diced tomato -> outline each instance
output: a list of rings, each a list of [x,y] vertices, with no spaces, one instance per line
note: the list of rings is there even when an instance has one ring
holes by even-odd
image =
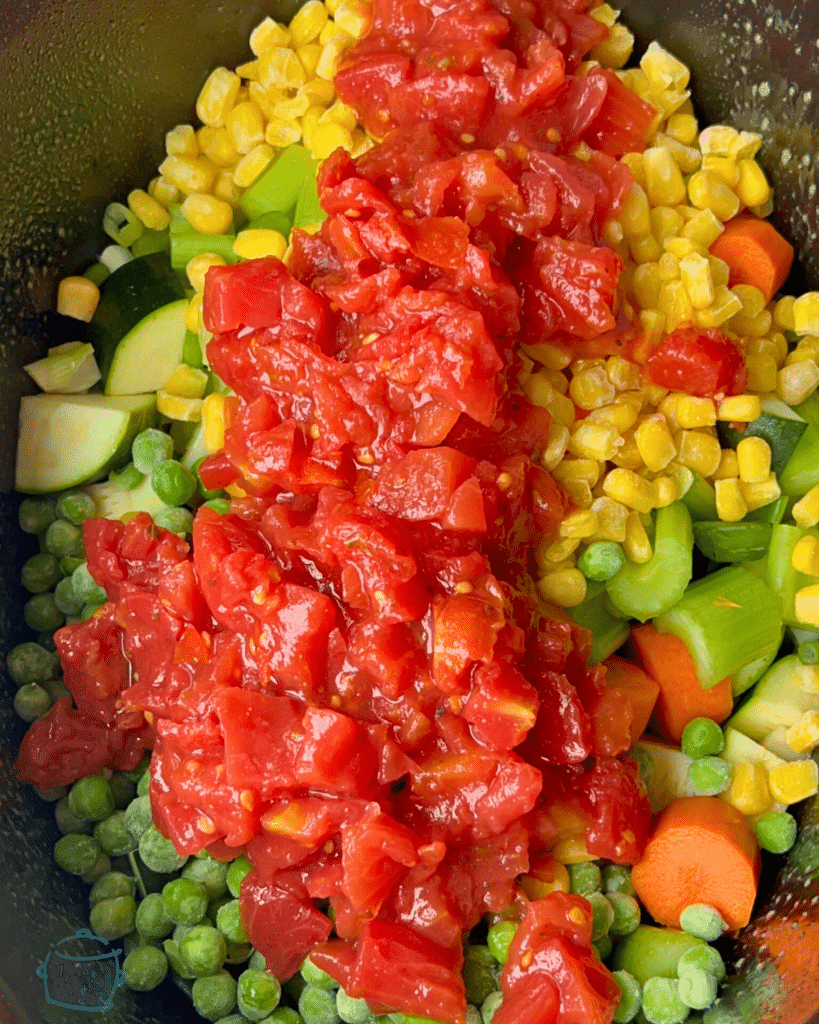
[[[647,361],[646,368],[653,383],[671,390],[680,390],[692,395],[710,397],[720,394],[731,395],[743,393],[747,382],[747,369],[741,349],[719,329],[703,329],[691,327],[679,329],[666,336]]]
[[[275,792],[293,786],[296,780],[294,761],[302,738],[299,702],[282,696],[227,686],[216,695],[215,704],[224,736],[226,778],[229,784],[239,789],[250,789],[267,799]]]
[[[374,803],[366,815],[356,822],[344,827],[341,834],[343,877],[343,891],[357,912],[367,911],[375,914],[397,880],[417,862],[416,847],[411,831],[381,811]]]
[[[511,749],[521,743],[536,721],[539,705],[537,691],[514,666],[501,665],[494,662],[490,665],[481,666],[474,672],[472,689],[462,712],[463,718],[470,723],[474,735],[479,742],[491,749]]]
[[[88,620],[68,629],[64,628],[55,632],[55,645],[63,667],[64,683],[70,691],[79,712],[88,720],[109,725],[114,723],[118,707],[118,698],[129,682],[129,667],[123,653],[121,629],[115,620],[115,611],[113,605],[108,604]]]
[[[586,843],[588,851],[598,857],[606,857],[619,863],[634,864],[642,854],[651,824],[651,812],[644,783],[634,762],[610,757],[599,757],[591,771],[581,779],[578,788],[584,803],[593,819],[587,831]]]

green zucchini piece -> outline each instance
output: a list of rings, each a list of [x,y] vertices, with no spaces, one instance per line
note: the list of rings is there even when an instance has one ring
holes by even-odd
[[[590,582],[587,587],[586,597],[580,605],[567,610],[571,618],[580,625],[590,630],[592,634],[592,647],[589,659],[589,665],[597,665],[616,652],[627,640],[630,632],[629,623],[622,618],[615,616],[608,607],[606,586],[601,582]]]
[[[762,413],[758,418],[747,425],[744,431],[740,431],[723,422],[718,422],[717,427],[722,446],[735,448],[741,439],[753,436],[762,437],[770,445],[772,456],[771,467],[778,476],[785,467],[794,452],[808,425],[805,419],[775,396],[767,396],[761,401]]]
[[[185,317],[189,301],[183,298],[151,312],[129,331],[117,346],[111,360],[104,391],[110,395],[122,395],[155,392],[164,387],[172,373],[182,361],[186,336]]]
[[[714,487],[698,472],[694,471],[691,485],[681,498],[682,502],[688,510],[692,521],[707,520],[717,520],[716,495]]]
[[[819,695],[803,688],[805,680],[810,680],[813,674],[812,666],[803,666],[796,653],[776,661],[758,682],[748,698],[728,721],[727,726],[760,743],[779,726],[791,727],[806,711],[819,710]]]
[[[148,315],[167,304],[185,298],[185,292],[182,284],[172,267],[166,253],[158,252],[132,260],[111,274],[102,284],[100,301],[94,316],[87,327],[89,340],[93,343],[103,381],[106,380],[117,347],[124,337]]]
[[[146,512],[153,517],[167,505],[157,496],[152,487],[150,477],[146,477],[137,486],[130,490],[126,490],[110,481],[104,481],[88,485],[84,490],[94,500],[98,516],[110,519],[118,519],[139,512]]]
[[[16,467],[16,489],[24,493],[46,493],[70,488],[99,478],[129,460],[131,443],[136,434],[154,424],[156,419],[155,395],[107,396],[96,394],[70,396],[39,394],[22,398]]]
[[[100,380],[101,375],[94,354],[93,346],[89,343],[71,342],[49,349],[46,357],[23,366],[42,391],[49,393],[72,394],[85,392]]]

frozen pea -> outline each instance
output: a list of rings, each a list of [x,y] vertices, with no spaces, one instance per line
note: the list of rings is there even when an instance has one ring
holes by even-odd
[[[128,988],[134,991],[150,991],[154,989],[164,980],[168,970],[168,961],[163,951],[149,945],[144,945],[136,948],[126,956],[122,966]]]
[[[187,857],[177,853],[171,841],[160,834],[152,824],[139,837],[139,855],[146,867],[158,873],[170,874],[182,868],[187,861]]]
[[[642,1005],[642,989],[638,981],[627,971],[614,971],[612,975],[614,980],[620,989],[621,996],[613,1018],[614,1024],[629,1024],[636,1016]]]
[[[308,984],[300,994],[298,1006],[299,1012],[306,1022],[310,1024],[339,1024],[340,1018],[337,1012],[335,992],[327,988],[321,988]]]
[[[602,873],[600,868],[594,861],[568,865],[571,890],[574,894],[585,896],[593,892],[600,891],[602,884]]]
[[[498,963],[505,964],[508,957],[509,948],[518,928],[518,923],[511,921],[500,921],[489,928],[487,935],[487,946]]]
[[[365,1000],[349,996],[343,989],[339,988],[336,994],[336,1011],[341,1020],[347,1024],[365,1024],[371,1019],[372,1015]]]
[[[90,926],[94,934],[109,941],[122,937],[133,931],[135,926],[136,902],[132,896],[121,896],[102,900],[92,908],[89,916]]]
[[[47,713],[52,705],[52,701],[47,691],[37,683],[32,682],[24,685],[17,690],[13,702],[14,710],[23,721],[31,723]]]
[[[221,970],[216,974],[206,977],[197,978],[193,983],[191,994],[194,1007],[200,1015],[211,1021],[216,1021],[230,1013],[236,1005],[236,981],[227,971]]]
[[[654,977],[647,980],[643,988],[643,1002],[642,1011],[649,1024],[680,1024],[687,1019],[690,1011],[680,997],[677,980],[660,977]]]
[[[726,931],[727,925],[718,910],[709,904],[691,904],[680,913],[680,927],[685,931],[708,942],[715,941]]]
[[[717,995],[718,982],[714,976],[706,971],[692,967],[679,978],[678,987],[680,998],[687,1007],[697,1010],[704,1010],[711,1006]]]
[[[338,988],[338,983],[328,974],[320,968],[314,965],[309,956],[304,961],[301,968],[301,974],[307,984],[312,987],[330,990]]]

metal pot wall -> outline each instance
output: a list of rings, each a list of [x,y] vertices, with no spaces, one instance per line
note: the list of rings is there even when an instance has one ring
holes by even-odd
[[[20,366],[43,352],[48,338],[70,339],[52,310],[58,277],[87,263],[99,248],[101,215],[106,203],[145,183],[155,172],[167,128],[193,118],[193,101],[209,70],[218,64],[234,65],[246,58],[248,32],[266,13],[287,21],[299,4],[296,0],[127,0],[102,5],[92,0],[20,0],[0,8],[0,174],[0,591],[0,658],[23,637],[19,565],[29,552],[16,527],[16,500],[11,493],[18,400],[29,387]],[[801,267],[793,288],[819,287],[815,160],[819,151],[819,6],[812,0],[621,0],[624,16],[643,45],[656,37],[691,66],[695,104],[706,122],[724,121],[765,135],[761,158],[777,190],[777,224],[797,246]],[[37,969],[54,946],[87,923],[86,888],[57,869],[49,854],[58,834],[50,807],[14,779],[13,758],[25,728],[11,710],[12,682],[0,676],[4,692],[0,705],[0,918],[0,1023],[5,1024],[80,1024],[89,1013],[48,1002]],[[819,1020],[819,966],[784,993],[767,970],[756,970],[751,952],[764,941],[764,920],[748,933],[743,955],[746,979],[734,998],[745,1024]],[[104,1018],[110,1024],[175,1024],[198,1019],[184,995],[167,982],[158,993],[136,996],[121,988]],[[819,843],[802,842],[788,879],[780,880],[773,896],[776,914],[792,913],[788,889],[808,896],[807,920],[819,913],[811,904],[819,868]],[[802,831],[811,839],[819,817],[814,807]]]

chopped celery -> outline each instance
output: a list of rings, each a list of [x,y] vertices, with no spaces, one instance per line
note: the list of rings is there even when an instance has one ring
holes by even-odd
[[[196,231],[188,225],[187,229],[177,221],[172,221],[170,232],[170,254],[172,267],[177,270],[183,270],[194,257],[207,253],[213,253],[221,257],[228,263],[236,263],[239,259],[234,252],[235,234],[204,234]]]
[[[190,366],[197,368],[202,368],[204,364],[203,360],[202,349],[198,334],[186,329],[183,345],[182,356],[182,362]]]
[[[693,524],[694,538],[696,545],[705,556],[719,563],[752,561],[761,558],[767,550],[770,542],[772,528],[770,524],[751,522],[726,523],[719,521],[698,521]]]
[[[789,524],[778,524],[773,527],[771,541],[765,561],[765,580],[769,587],[779,596],[782,618],[785,624],[793,626],[806,625],[797,618],[795,607],[795,598],[797,591],[804,587],[815,583],[816,579],[798,571],[793,565],[792,558],[794,550],[799,540],[808,535],[819,540],[819,529],[805,529]]]
[[[786,465],[778,477],[779,484],[783,494],[797,498],[802,497],[808,490],[819,482],[819,428],[810,423],[799,441]]]
[[[317,162],[305,147],[296,143],[285,148],[278,157],[243,194],[240,201],[240,205],[250,221],[270,211],[288,211],[295,205],[304,184],[308,177],[316,177]]]
[[[788,507],[789,501],[789,497],[783,494],[774,501],[751,511],[746,514],[742,521],[743,523],[754,522],[765,523],[774,525],[782,522]]]
[[[170,236],[168,228],[161,231],[145,228],[140,236],[134,241],[130,247],[135,258],[157,252],[169,250]]]
[[[282,234],[286,239],[289,235],[292,225],[291,217],[285,212],[274,210],[266,213],[248,223],[244,228],[248,230],[275,230]]]
[[[693,472],[693,478],[690,486],[681,500],[688,510],[692,521],[707,520],[717,520],[716,495],[714,487],[703,477],[698,472]]]
[[[761,657],[781,641],[782,623],[777,595],[760,579],[740,566],[723,568],[691,584],[674,607],[655,618],[654,624],[658,631],[672,633],[684,641],[692,654],[700,682],[705,689],[709,689],[725,678],[739,672],[745,666]]]
[[[592,632],[593,639],[589,665],[596,665],[618,650],[627,639],[629,634],[629,627],[626,621],[615,616],[607,606],[605,585],[601,582],[589,582],[585,599],[580,605],[567,610],[572,619]]]
[[[649,561],[641,564],[628,561],[606,584],[609,597],[616,610],[626,616],[645,621],[673,607],[683,594],[692,576],[693,533],[690,512],[681,500],[656,511],[654,551]]]
[[[320,225],[326,218],[326,214],[320,205],[317,188],[317,181],[315,176],[307,176],[305,180],[296,204],[294,218],[294,226],[300,228],[308,228]]]
[[[732,675],[732,694],[735,699],[753,686],[770,666],[776,658],[782,643],[782,634],[779,639],[771,644],[769,648],[758,657],[744,666]]]

